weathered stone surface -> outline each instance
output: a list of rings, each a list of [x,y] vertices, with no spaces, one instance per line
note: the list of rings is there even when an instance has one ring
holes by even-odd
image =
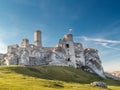
[[[91,84],[92,86],[96,86],[104,88],[107,88],[107,84],[103,82],[92,82]]]
[[[0,53],[0,64],[3,64],[4,60],[5,60],[6,54],[4,54]]]
[[[64,66],[68,66],[68,62],[66,60],[66,53],[64,49],[60,47],[56,47],[53,49],[53,53],[51,55],[51,59],[52,61],[48,64],[51,65]]]
[[[105,78],[103,67],[102,67],[100,59],[98,55],[98,50],[90,48],[88,48],[84,50],[85,62],[85,66],[89,67],[89,71],[90,69],[92,73],[93,72],[104,78]]]

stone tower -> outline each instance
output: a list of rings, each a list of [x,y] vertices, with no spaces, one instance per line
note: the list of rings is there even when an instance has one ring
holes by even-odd
[[[26,48],[29,44],[29,40],[27,39],[23,39],[21,44],[21,48],[22,47]]]
[[[68,63],[69,61],[70,66],[72,66],[76,68],[75,54],[74,48],[73,35],[71,34],[68,34],[64,35],[63,42],[64,40],[64,47],[66,52],[67,58]]]
[[[38,30],[34,32],[34,45],[39,46],[37,47],[42,47],[42,42],[41,38],[42,32],[39,30]]]

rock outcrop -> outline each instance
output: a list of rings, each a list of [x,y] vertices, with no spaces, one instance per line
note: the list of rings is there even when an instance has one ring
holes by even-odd
[[[103,68],[101,64],[100,58],[99,58],[98,54],[98,50],[90,48],[86,48],[84,51],[85,61],[85,66],[87,66],[91,73],[92,72],[93,72],[104,78],[105,78],[105,76]]]
[[[3,63],[5,56],[6,58],[6,54],[4,54],[0,53],[0,64],[2,64],[2,61]]]
[[[107,88],[107,84],[103,82],[92,82],[91,85],[94,86],[105,88]]]

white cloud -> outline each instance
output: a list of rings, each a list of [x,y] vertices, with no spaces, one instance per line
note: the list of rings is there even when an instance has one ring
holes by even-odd
[[[79,38],[82,38],[86,41],[92,41],[104,43],[111,43],[116,44],[120,44],[120,41],[113,40],[109,40],[98,38],[90,38],[85,36],[83,36]]]
[[[120,41],[114,40],[110,40],[99,38],[90,38],[86,36],[80,36],[82,37],[79,36],[74,38],[81,39],[82,39],[87,42],[90,42],[94,44],[98,44],[106,48],[112,48],[110,49],[120,50],[120,48],[118,48],[115,46],[120,44]],[[95,43],[93,43],[93,42],[94,42]],[[114,46],[116,47],[113,47]]]

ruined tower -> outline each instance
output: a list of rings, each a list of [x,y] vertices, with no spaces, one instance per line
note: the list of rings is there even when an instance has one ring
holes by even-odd
[[[63,36],[65,37],[63,39],[64,43],[64,48],[66,52],[67,60],[69,62],[70,66],[72,66],[76,68],[75,54],[74,48],[73,35],[71,34],[67,34]]]
[[[39,46],[37,47],[42,47],[42,42],[41,38],[42,32],[39,30],[38,30],[34,32],[34,45]]]
[[[22,47],[26,48],[29,44],[29,40],[27,39],[23,39],[21,43],[21,47]]]

